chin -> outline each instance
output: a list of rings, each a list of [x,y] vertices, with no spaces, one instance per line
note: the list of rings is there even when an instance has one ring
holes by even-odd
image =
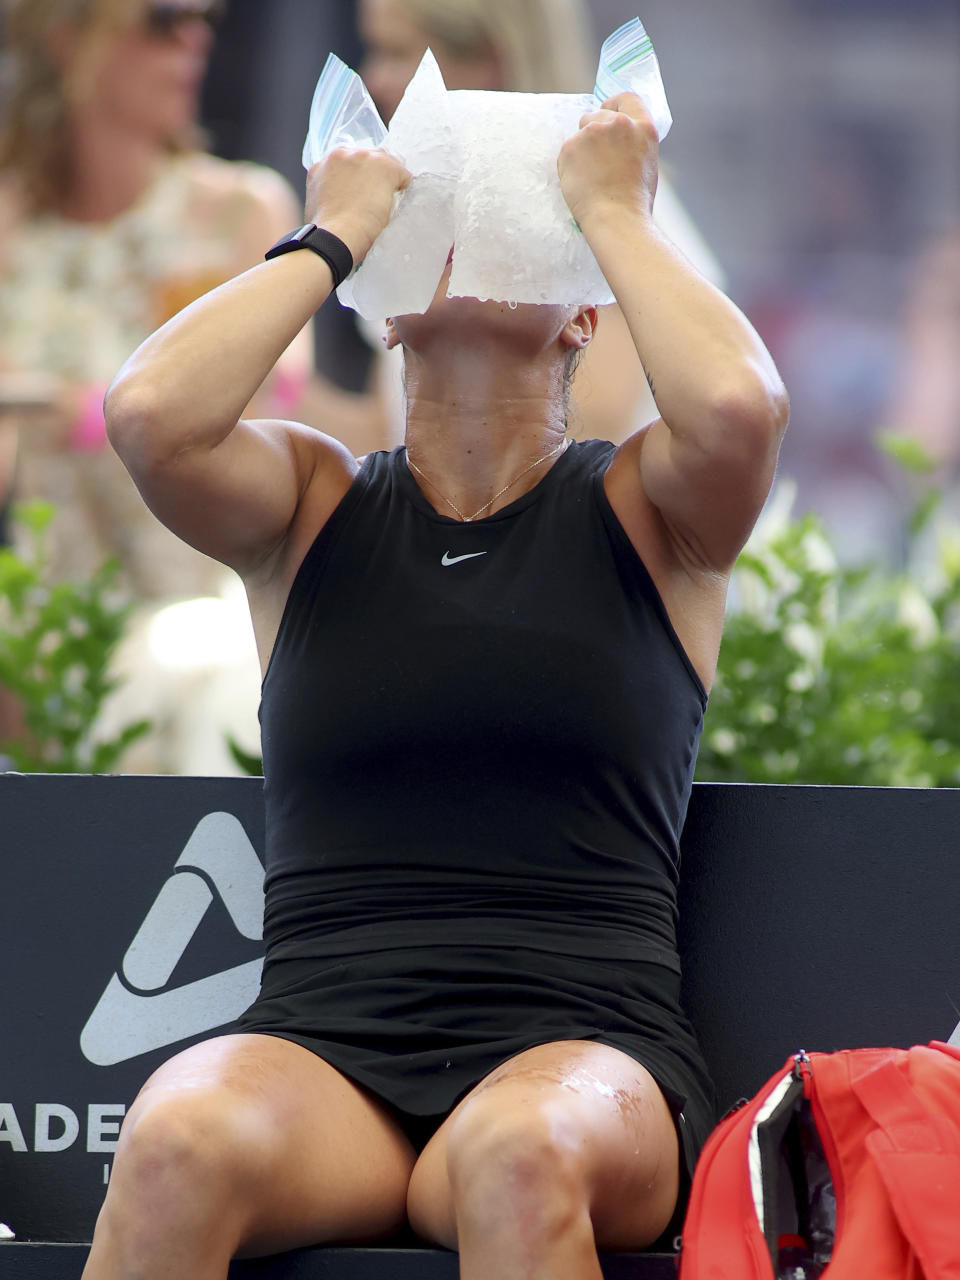
[[[424,344],[437,339],[449,341],[459,329],[465,339],[474,343],[483,339],[505,341],[518,350],[529,346],[531,354],[538,349],[546,337],[553,334],[562,309],[554,306],[523,303],[511,305],[504,301],[484,300],[468,295],[447,295],[453,264],[448,260],[437,286],[434,296],[426,312],[401,315],[393,318],[399,341],[414,350],[422,349]]]
[[[465,296],[435,298],[426,313],[395,317],[394,324],[399,342],[408,350],[423,356],[432,355],[441,360],[458,348],[472,352],[474,357],[482,359],[481,351],[490,354],[497,350],[513,358],[534,358],[556,339],[557,327],[555,319],[548,314],[552,308],[523,303],[512,309],[505,302],[487,301]]]
[[[445,325],[458,321],[484,323],[495,321],[503,314],[515,314],[519,307],[512,312],[507,303],[479,299],[473,296],[446,295],[446,282],[443,281],[426,312],[396,316],[394,320],[401,334],[407,330],[426,326],[433,327],[441,323]]]
[[[178,138],[197,128],[200,101],[199,90],[191,83],[186,85],[179,84],[175,87],[169,89],[165,95],[158,95],[154,103],[153,122],[158,131],[164,131],[168,137]]]

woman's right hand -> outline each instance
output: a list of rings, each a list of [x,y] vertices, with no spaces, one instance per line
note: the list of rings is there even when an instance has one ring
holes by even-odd
[[[558,171],[562,192],[573,217],[589,238],[585,225],[593,212],[612,208],[651,217],[658,176],[658,138],[650,112],[641,98],[632,92],[623,92],[605,101],[600,109],[582,116],[578,131],[565,142],[558,156]]]
[[[382,149],[368,150],[337,148],[308,170],[305,209],[307,220],[339,237],[351,251],[356,265],[362,261],[390,218],[395,193],[408,185],[412,176],[401,163]]]

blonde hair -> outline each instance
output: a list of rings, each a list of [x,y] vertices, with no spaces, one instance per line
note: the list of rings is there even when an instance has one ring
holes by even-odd
[[[583,0],[403,0],[409,10],[431,38],[446,45],[451,52],[467,57],[492,47],[502,57],[506,89],[521,92],[591,92],[596,75],[597,55],[591,23]]]
[[[100,53],[108,37],[136,22],[141,12],[137,0],[5,0],[3,16],[4,103],[0,125],[0,170],[16,173],[30,211],[56,209],[71,181],[69,126],[71,108],[94,90]],[[58,60],[53,47],[57,32],[76,42],[69,58]],[[170,140],[169,148],[177,152],[195,144],[194,137]]]

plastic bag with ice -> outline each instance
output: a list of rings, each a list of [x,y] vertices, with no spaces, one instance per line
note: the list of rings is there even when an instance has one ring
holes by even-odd
[[[644,98],[661,138],[672,122],[653,48],[638,18],[613,32],[602,47],[595,94],[528,94],[476,91],[447,92],[433,54],[428,50],[386,131],[360,78],[331,54],[314,97],[303,162],[308,166],[336,146],[382,146],[403,161],[413,176],[408,188],[396,197],[392,217],[362,264],[338,288],[339,299],[378,326],[387,316],[426,311],[435,293],[452,244],[455,250],[448,294],[513,302],[606,304],[614,299],[591,250],[570,214],[560,188],[556,161],[563,142],[579,128],[579,118],[615,93],[630,89]]]
[[[557,157],[564,141],[577,129],[580,117],[597,106],[591,95],[458,91],[449,94],[465,157],[456,194],[454,255],[448,294],[522,303],[611,303],[612,294],[590,248],[577,227],[564,200],[557,175]]]
[[[413,176],[407,188],[395,197],[394,212],[362,264],[339,286],[338,297],[343,304],[354,308],[370,322],[381,325],[387,316],[426,311],[432,300],[454,240],[454,198],[461,167],[459,146],[450,121],[449,97],[434,55],[428,50],[395,112],[383,144],[392,154],[401,159]]]

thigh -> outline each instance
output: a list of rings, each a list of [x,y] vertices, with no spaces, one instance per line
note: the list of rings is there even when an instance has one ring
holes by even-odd
[[[580,1156],[584,1187],[599,1249],[643,1248],[661,1235],[673,1214],[679,1190],[679,1144],[673,1116],[661,1090],[648,1070],[620,1050],[586,1041],[564,1041],[534,1047],[505,1062],[484,1079],[457,1106],[424,1149],[411,1176],[407,1207],[411,1225],[424,1239],[451,1247],[456,1247],[456,1218],[448,1170],[449,1140],[459,1119],[470,1107],[483,1108],[482,1119],[495,1123],[502,1116],[519,1125],[546,1107],[561,1115],[568,1135],[572,1128]]]
[[[239,1255],[273,1252],[322,1241],[373,1238],[394,1232],[405,1220],[406,1189],[417,1154],[399,1125],[385,1107],[314,1054],[294,1042],[262,1033],[223,1036],[194,1046],[167,1062],[147,1080],[124,1123],[117,1152],[118,1167],[141,1126],[140,1146],[148,1148],[152,1137],[174,1130],[190,1132],[198,1143],[219,1148],[220,1159],[209,1162],[214,1172],[226,1165],[232,1197],[242,1201]]]

